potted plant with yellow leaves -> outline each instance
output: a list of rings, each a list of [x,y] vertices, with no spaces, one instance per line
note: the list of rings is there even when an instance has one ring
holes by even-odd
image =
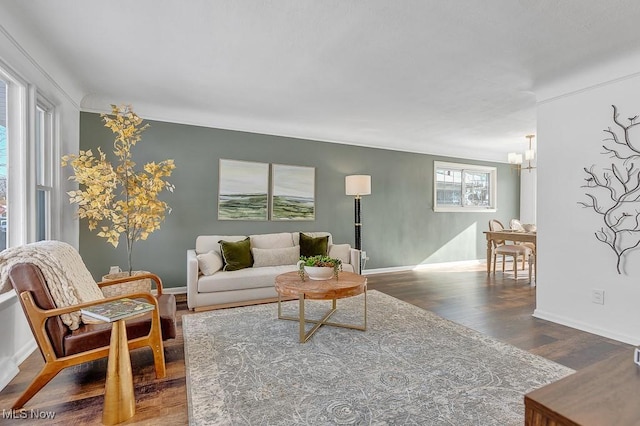
[[[97,156],[90,150],[63,156],[62,166],[70,165],[74,171],[74,176],[69,177],[80,185],[78,190],[68,192],[70,202],[78,205],[78,216],[82,219],[87,219],[89,230],[97,230],[97,236],[104,238],[116,248],[123,234],[126,243],[128,266],[128,271],[105,275],[102,279],[116,279],[121,277],[148,273],[144,271],[133,271],[132,258],[134,243],[140,240],[146,240],[148,236],[159,228],[170,208],[165,201],[160,200],[159,196],[165,190],[173,192],[174,186],[166,180],[172,173],[175,168],[173,159],[147,163],[139,170],[132,158],[132,149],[141,139],[141,135],[149,126],[135,113],[130,105],[117,106],[111,105],[112,115],[101,114],[104,125],[114,133],[113,153],[116,159],[113,164],[107,160],[105,153],[99,147]],[[140,291],[150,291],[150,279],[145,282],[129,282],[104,288],[106,296],[123,294]]]

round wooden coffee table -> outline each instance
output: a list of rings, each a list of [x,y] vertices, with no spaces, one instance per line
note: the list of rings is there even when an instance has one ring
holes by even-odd
[[[303,282],[298,272],[294,271],[279,275],[275,279],[275,288],[278,293],[278,318],[286,320],[299,321],[299,328],[300,342],[304,343],[323,325],[347,328],[365,331],[367,324],[367,307],[366,300],[367,280],[364,276],[349,272],[340,272],[337,280],[334,276],[328,280],[311,280],[307,276]],[[354,325],[331,322],[327,321],[338,308],[335,300],[354,296],[364,294],[364,312],[363,325]],[[316,300],[332,300],[332,308],[319,320],[305,319],[305,299]],[[282,315],[281,304],[282,297],[289,298],[294,297],[299,299],[299,314],[298,318]],[[305,332],[306,322],[315,324],[309,332]]]

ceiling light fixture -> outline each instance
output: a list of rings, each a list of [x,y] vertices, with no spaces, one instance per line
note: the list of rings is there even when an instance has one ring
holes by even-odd
[[[524,153],[524,159],[527,163],[527,165],[523,167],[523,154],[518,154],[513,152],[508,154],[508,161],[512,166],[512,168],[517,169],[519,174],[523,170],[529,170],[529,172],[537,167],[532,165],[532,161],[535,157],[535,152],[532,146],[532,140],[536,135],[527,135],[526,137],[528,140],[529,148]]]

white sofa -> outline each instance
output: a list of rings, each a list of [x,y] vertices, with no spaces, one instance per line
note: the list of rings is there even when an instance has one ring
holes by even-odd
[[[232,271],[222,271],[222,258],[219,240],[232,242],[245,240],[247,236],[202,235],[197,237],[195,248],[187,250],[187,303],[190,310],[203,310],[277,301],[277,293],[274,287],[275,277],[280,274],[296,270],[296,266],[299,256],[299,232],[283,233],[249,235],[250,243],[254,261],[253,267]],[[331,233],[326,232],[304,232],[305,235],[316,237],[328,236],[328,255],[342,260],[343,271],[354,272],[359,270],[360,252],[346,244],[333,245]]]

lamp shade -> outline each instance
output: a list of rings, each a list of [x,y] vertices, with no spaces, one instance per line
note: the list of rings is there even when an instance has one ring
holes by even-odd
[[[367,175],[350,175],[345,177],[345,191],[346,195],[367,195],[371,194],[371,176]]]

